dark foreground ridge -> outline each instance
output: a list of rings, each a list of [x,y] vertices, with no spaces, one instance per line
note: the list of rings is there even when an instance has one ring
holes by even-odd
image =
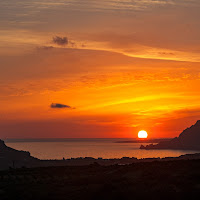
[[[8,171],[0,171],[0,200],[65,200],[124,200],[157,199],[161,200],[186,199],[196,199],[200,194],[200,160],[178,160],[180,161],[153,162],[145,163],[141,162],[128,165],[120,165],[102,166],[98,164],[94,164],[87,166],[73,166],[53,167],[12,169]]]
[[[169,141],[162,141],[155,145],[154,144],[146,145],[148,146],[141,145],[140,149],[171,149],[190,150],[200,150],[200,120],[198,120],[195,124],[188,128],[183,131],[179,136],[180,137],[176,137]]]

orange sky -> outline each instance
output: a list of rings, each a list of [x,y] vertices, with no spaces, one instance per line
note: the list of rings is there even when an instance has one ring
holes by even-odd
[[[136,137],[139,130],[143,129],[148,132],[149,137],[171,137],[178,136],[180,132],[200,118],[200,58],[200,28],[199,13],[200,3],[196,0],[191,2],[183,0],[133,1],[124,0],[118,1],[94,1],[87,0],[84,4],[78,0],[36,1],[14,0],[11,2],[0,2],[0,12],[2,16],[0,22],[0,104],[0,138],[42,138],[46,137],[57,138],[74,138],[79,137],[86,138]],[[53,107],[52,103],[60,104]]]

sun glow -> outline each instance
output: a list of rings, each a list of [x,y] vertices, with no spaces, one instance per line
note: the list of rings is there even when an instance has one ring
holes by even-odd
[[[138,132],[138,138],[147,138],[148,136],[147,132],[144,130],[142,130]]]

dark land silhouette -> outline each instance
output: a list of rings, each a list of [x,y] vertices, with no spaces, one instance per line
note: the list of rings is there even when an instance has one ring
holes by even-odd
[[[125,157],[118,159],[104,159],[100,158],[96,159],[91,157],[56,160],[40,160],[31,156],[29,152],[16,150],[5,145],[4,141],[0,140],[0,200],[33,200],[37,199],[42,200],[61,200],[65,199],[70,200],[94,200],[139,199],[192,199],[197,198],[200,194],[200,153],[184,155],[174,158],[151,158],[141,159]],[[170,141],[163,141],[156,145],[151,145],[152,149],[160,147],[164,148],[183,149],[199,149],[199,140],[200,120],[197,123],[189,128],[183,131],[178,138],[175,138]]]
[[[40,160],[31,156],[29,152],[25,151],[19,151],[14,149],[7,146],[6,145],[3,140],[0,140],[0,170],[4,169],[13,168],[19,168],[24,166],[29,167],[33,166],[33,164]]]
[[[101,165],[105,166],[114,165],[123,165],[136,163],[141,162],[165,161],[176,160],[181,160],[200,159],[200,153],[192,154],[188,154],[177,157],[155,158],[148,158],[138,159],[134,157],[129,158],[131,157],[113,158],[109,159],[86,157],[82,157],[66,159],[64,158],[60,160],[56,159],[48,160],[41,160],[31,156],[29,152],[23,151],[19,151],[9,147],[3,142],[5,141],[0,140],[0,170],[4,170],[20,168],[30,168],[39,167],[60,166],[83,166],[93,164],[95,163]]]
[[[169,141],[162,141],[157,144],[153,145],[155,144],[146,145],[148,146],[141,145],[140,149],[148,149],[146,150],[155,149],[171,149],[190,150],[200,150],[200,120],[198,120],[195,124],[188,128],[183,131],[179,136],[180,137],[176,137]]]
[[[164,199],[169,200],[176,199],[196,199],[200,194],[200,160],[180,160],[178,161],[171,161],[159,162],[155,161],[151,162],[141,162],[128,165],[114,165],[104,166],[97,164],[97,163],[85,166],[74,166],[52,167],[11,169],[7,171],[0,171],[0,200],[33,200],[37,199],[42,200],[95,200],[112,200],[153,199]]]

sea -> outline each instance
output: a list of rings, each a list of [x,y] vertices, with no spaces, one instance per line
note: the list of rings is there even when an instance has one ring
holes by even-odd
[[[29,151],[31,154],[33,156],[40,159],[61,159],[66,158],[64,159],[83,157],[104,158],[106,159],[111,158],[134,157],[139,159],[144,158],[156,158],[161,157],[159,158],[170,157],[176,157],[187,154],[200,153],[200,151],[184,150],[148,150],[140,149],[141,144],[143,145],[147,145],[151,143],[147,143],[135,141],[133,139],[122,138],[100,139],[89,139],[83,138],[85,139],[9,139],[5,140],[6,145],[12,148],[19,150]]]

